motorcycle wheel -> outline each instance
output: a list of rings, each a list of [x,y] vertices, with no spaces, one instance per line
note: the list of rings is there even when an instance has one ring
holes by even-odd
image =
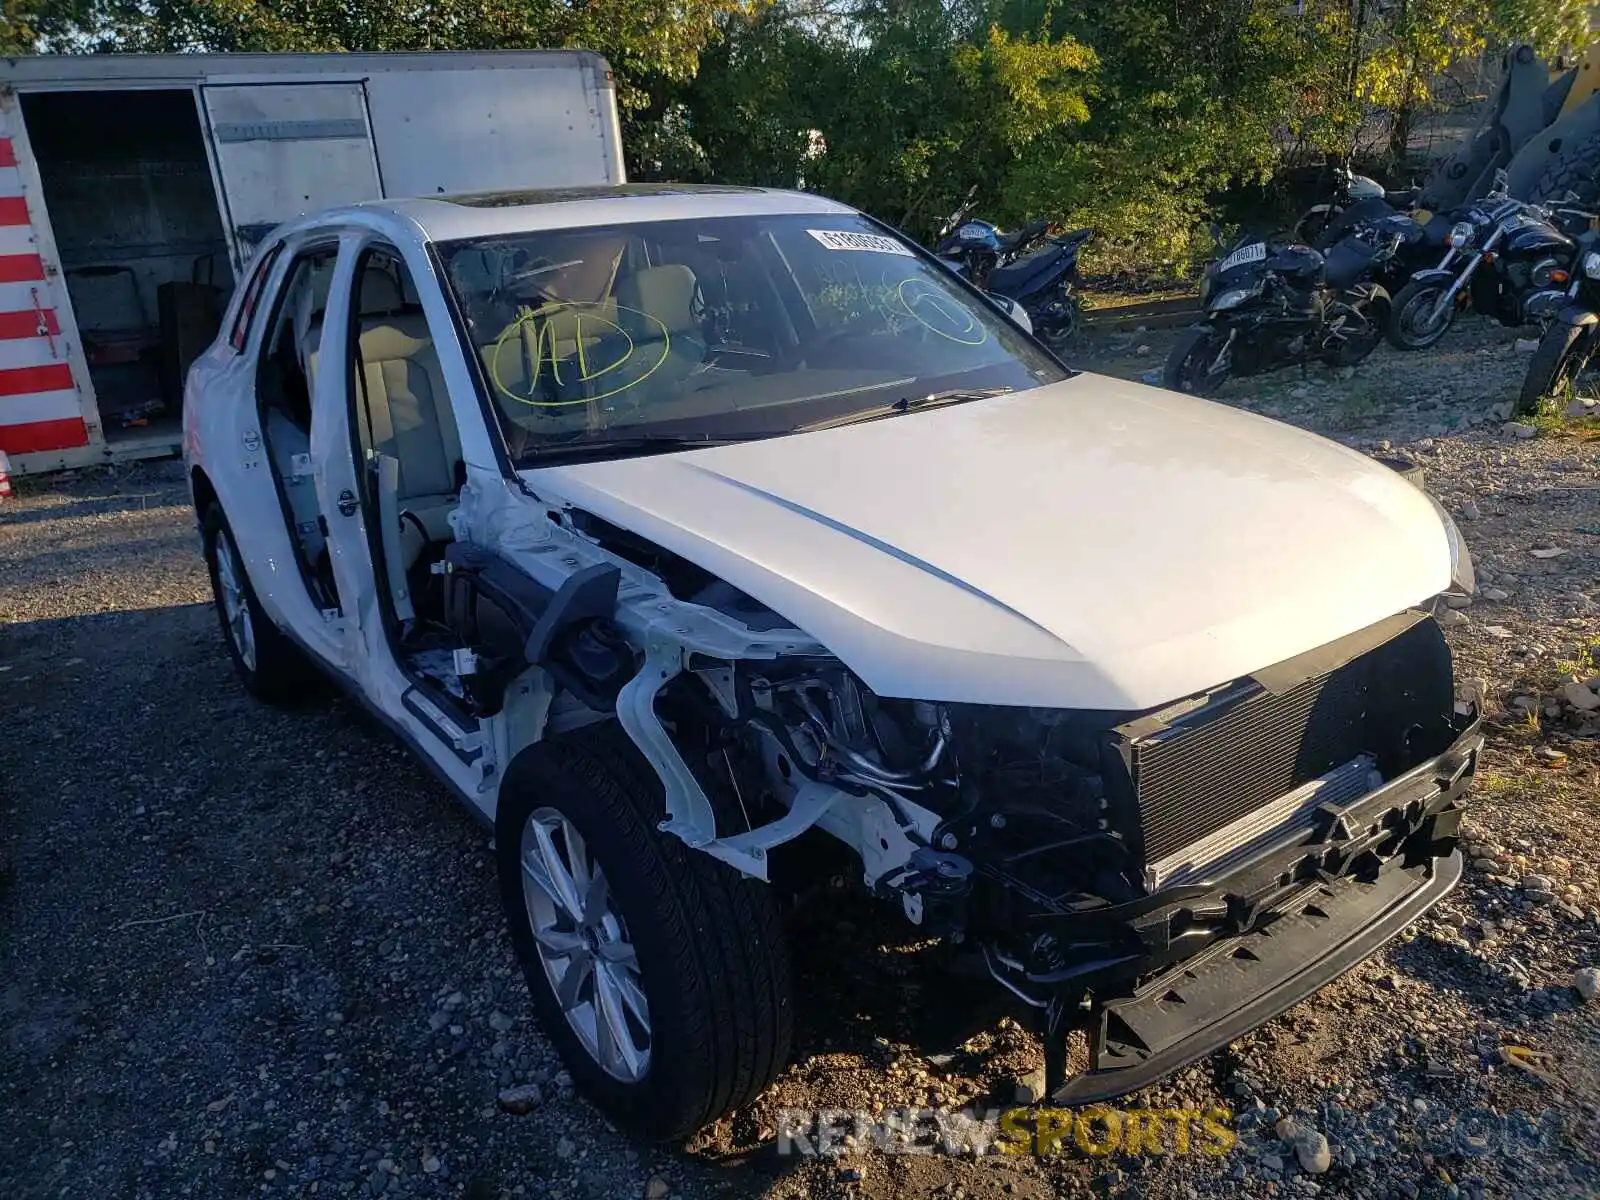
[[[1217,360],[1227,342],[1227,335],[1222,331],[1210,326],[1197,326],[1186,330],[1170,352],[1163,369],[1162,385],[1169,390],[1197,396],[1212,396],[1225,382],[1230,369],[1228,361],[1218,367]]]
[[[1030,313],[1030,317],[1039,338],[1053,352],[1060,356],[1078,329],[1079,304],[1075,296],[1067,295],[1053,300],[1036,313]]]
[[[1296,222],[1291,232],[1292,241],[1297,244],[1308,245],[1315,245],[1317,238],[1322,235],[1330,223],[1342,213],[1342,207],[1325,203],[1316,205],[1307,210]]]
[[[1339,297],[1329,309],[1329,324],[1340,329],[1340,336],[1331,333],[1324,341],[1321,356],[1324,362],[1336,367],[1356,366],[1372,353],[1382,338],[1391,315],[1391,306],[1387,295],[1378,290]]]
[[[1536,412],[1542,399],[1561,390],[1569,379],[1575,379],[1587,363],[1589,353],[1579,345],[1584,341],[1585,328],[1554,321],[1547,327],[1529,364],[1514,411],[1514,415],[1530,415]]]
[[[1428,315],[1447,287],[1435,282],[1411,281],[1395,297],[1385,331],[1386,339],[1400,350],[1417,350],[1431,347],[1439,341],[1453,324],[1457,311],[1454,305],[1430,324],[1426,324]]]

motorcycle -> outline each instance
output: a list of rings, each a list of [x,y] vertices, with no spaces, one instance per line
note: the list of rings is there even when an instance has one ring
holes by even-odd
[[[1493,317],[1509,328],[1528,323],[1525,299],[1530,293],[1570,282],[1570,267],[1576,244],[1574,238],[1558,227],[1556,215],[1544,208],[1505,195],[1503,172],[1499,187],[1480,204],[1469,206],[1447,236],[1447,250],[1437,267],[1417,272],[1395,297],[1385,335],[1394,347],[1405,350],[1429,348],[1442,338],[1460,312],[1468,308]]]
[[[1591,229],[1579,237],[1571,282],[1566,289],[1544,289],[1527,298],[1526,308],[1530,318],[1544,324],[1541,340],[1530,361],[1515,409],[1516,415],[1534,414],[1544,396],[1558,394],[1584,371],[1600,344],[1600,230]]]
[[[1319,241],[1351,208],[1376,201],[1388,206],[1392,211],[1412,207],[1421,189],[1413,188],[1390,191],[1375,179],[1352,172],[1347,165],[1334,168],[1335,194],[1329,202],[1313,205],[1297,220],[1292,232],[1293,241],[1320,249]]]
[[[1226,256],[1206,268],[1199,289],[1205,322],[1188,330],[1170,353],[1163,370],[1163,385],[1169,389],[1202,396],[1213,394],[1230,375],[1252,375],[1315,359],[1337,366],[1354,366],[1376,347],[1389,312],[1389,293],[1370,277],[1394,252],[1401,234],[1396,230],[1343,238],[1326,253],[1299,244],[1271,244],[1258,236],[1247,236],[1234,245]]]
[[[1049,221],[1037,220],[1009,234],[987,221],[966,219],[976,202],[974,188],[960,206],[945,222],[937,235],[934,254],[979,288],[987,288],[987,276],[995,267],[1009,262],[1049,231]]]
[[[987,222],[971,221],[962,223],[939,243],[935,251],[944,263],[982,289],[1017,302],[1027,314],[1035,335],[1058,351],[1075,331],[1079,314],[1078,285],[1078,252],[1094,231],[1084,228],[1061,235],[1049,234],[1047,222],[1035,222],[1012,234],[1004,234]],[[1036,249],[1028,248],[1037,241],[1043,243]]]
[[[1375,277],[1391,294],[1399,292],[1417,272],[1437,264],[1458,214],[1435,213],[1419,209],[1402,210],[1382,199],[1370,199],[1353,205],[1328,224],[1320,235],[1308,244],[1326,254],[1333,245],[1347,237],[1367,237],[1379,231],[1401,231],[1401,242],[1393,256],[1378,266]]]

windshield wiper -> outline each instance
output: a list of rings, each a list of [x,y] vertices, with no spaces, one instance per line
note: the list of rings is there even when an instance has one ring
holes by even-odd
[[[921,396],[904,397],[891,403],[796,427],[793,432],[810,432],[888,418],[910,412],[918,411],[988,398],[1010,393],[1013,389],[1008,387],[969,389],[950,389]]]
[[[528,450],[521,456],[520,465],[531,467],[550,465],[573,459],[606,456],[636,456],[645,454],[668,453],[730,445],[754,439],[762,435],[747,437],[729,437],[656,434],[640,434],[614,437],[588,437],[567,442],[548,443]]]

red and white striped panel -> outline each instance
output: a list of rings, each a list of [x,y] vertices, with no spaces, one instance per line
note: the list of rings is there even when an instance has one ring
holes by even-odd
[[[0,450],[12,455],[65,449],[87,445],[88,436],[52,297],[31,225],[5,111],[0,109]]]

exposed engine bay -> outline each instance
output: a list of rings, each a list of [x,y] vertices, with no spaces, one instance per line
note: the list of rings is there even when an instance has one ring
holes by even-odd
[[[745,594],[666,550],[578,511],[555,513],[539,539],[523,524],[528,554],[485,551],[470,535],[493,521],[468,493],[445,567],[448,619],[476,656],[462,687],[482,718],[513,710],[517,720],[500,721],[501,755],[539,737],[559,709],[620,721],[664,783],[664,833],[764,880],[769,852],[818,828],[843,841],[862,861],[862,884],[931,934],[976,949],[997,981],[1044,1014],[1052,1031],[1095,1013],[1098,1074],[1118,1055],[1160,1063],[1162,1051],[1134,1012],[1115,1016],[1117,1001],[1147,1004],[1152,985],[1216,947],[1304,916],[1318,888],[1373,885],[1393,862],[1429,873],[1454,852],[1458,786],[1471,771],[1473,715],[1456,712],[1448,647],[1428,614],[1413,610],[1295,659],[1152,712],[1091,711],[942,703],[876,696],[824,648]],[[1456,778],[1418,801],[1410,784],[1455,753]],[[528,565],[558,567],[552,587],[539,582]]]

